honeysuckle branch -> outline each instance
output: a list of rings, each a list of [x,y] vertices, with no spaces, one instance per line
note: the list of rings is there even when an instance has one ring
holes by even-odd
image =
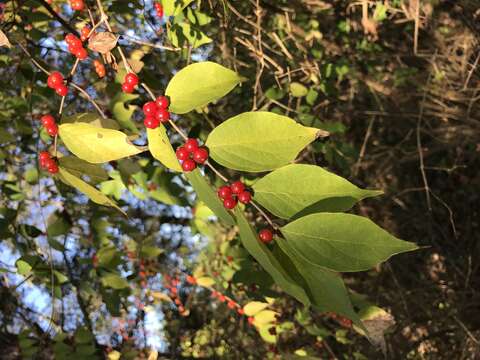
[[[35,0],[39,3],[42,4],[51,15],[66,28],[72,33],[78,36],[78,34],[75,28],[73,27],[64,19],[51,7],[49,3],[44,0]]]
[[[74,88],[80,92],[96,109],[102,117],[102,118],[106,119],[107,117],[103,111],[100,107],[90,95],[82,88],[73,82],[68,80],[67,85],[68,85]],[[50,71],[46,70],[37,60],[36,61],[27,49],[22,45],[22,44],[18,43],[17,44],[29,58],[30,60],[34,65],[48,76],[50,75]]]

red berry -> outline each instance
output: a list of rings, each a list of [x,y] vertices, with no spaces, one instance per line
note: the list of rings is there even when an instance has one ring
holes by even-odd
[[[58,172],[59,170],[57,163],[53,160],[47,164],[47,171],[50,173],[54,174]]]
[[[80,60],[84,60],[88,57],[88,53],[85,48],[81,47],[79,47],[74,51],[74,55]]]
[[[238,307],[237,312],[239,315],[244,315],[245,313],[243,309],[244,308],[239,308]]]
[[[228,308],[233,309],[236,307],[236,303],[232,301],[228,301],[227,304]]]
[[[230,187],[226,185],[221,187],[220,187],[217,192],[219,198],[224,199],[231,198],[232,196],[232,192]]]
[[[47,80],[47,86],[53,89],[57,87],[58,85],[63,84],[64,79],[61,73],[57,71],[54,71],[53,73],[52,71]]]
[[[145,127],[152,129],[154,129],[158,127],[160,123],[159,122],[156,118],[151,116],[147,116],[144,120],[144,123]]]
[[[231,186],[232,192],[237,195],[241,193],[245,190],[245,188],[244,184],[240,181],[235,181]]]
[[[69,51],[73,53],[75,50],[82,47],[82,43],[80,39],[76,36],[72,34],[68,34],[65,38],[65,40],[67,43],[69,47]]]
[[[132,93],[134,90],[134,86],[127,83],[123,83],[122,86],[122,91],[126,93]]]
[[[167,109],[169,105],[169,102],[167,97],[163,96],[158,96],[160,97],[157,97],[156,101],[155,101],[157,105],[160,109]]]
[[[163,6],[159,3],[155,3],[155,7],[156,13],[158,17],[163,17],[164,13]]]
[[[159,109],[156,114],[157,119],[162,123],[165,123],[169,121],[170,117],[170,116],[169,112],[165,109]]]
[[[259,236],[260,240],[264,243],[270,243],[273,239],[273,234],[271,230],[269,229],[264,229],[259,232]]]
[[[81,41],[85,42],[88,38],[90,34],[91,28],[87,25],[85,25],[81,30],[81,38],[80,36]]]
[[[48,127],[55,124],[55,118],[51,115],[43,115],[40,120],[42,124],[44,127]]]
[[[189,159],[185,159],[182,164],[182,168],[185,172],[189,172],[193,171],[196,167],[196,163],[193,160]]]
[[[188,275],[186,278],[187,283],[192,284],[192,285],[196,284],[196,279],[192,276]]]
[[[189,152],[182,146],[178,148],[177,147],[176,153],[177,159],[182,161],[188,159],[189,157]]]
[[[124,79],[124,83],[126,83],[134,87],[139,84],[139,80],[137,75],[133,73],[127,73]]]
[[[66,85],[62,84],[61,84],[55,88],[56,93],[60,96],[64,97],[65,96],[68,94],[68,87]]]
[[[230,198],[226,198],[223,203],[225,208],[230,209],[234,209],[237,204],[237,200],[231,197]]]
[[[157,112],[157,106],[155,102],[151,101],[147,102],[143,105],[143,111],[146,116],[155,116]]]
[[[198,142],[196,139],[190,138],[185,142],[185,148],[191,153],[195,151],[198,147]]]
[[[51,159],[49,152],[45,151],[43,151],[39,153],[39,160],[40,166],[44,168],[46,167],[48,163]]]
[[[248,317],[248,323],[251,325],[253,325],[255,320],[254,317]]]
[[[83,0],[71,0],[70,5],[73,10],[80,11],[84,9],[84,4]]]
[[[54,124],[47,127],[46,128],[47,133],[51,136],[53,137],[57,135],[58,133],[58,126],[55,124]]]
[[[250,192],[245,190],[246,191],[241,192],[238,196],[238,200],[244,204],[248,204],[251,200],[252,199],[251,194]]]
[[[196,163],[201,164],[205,163],[207,160],[209,155],[207,149],[203,147],[200,147],[194,151],[193,154],[193,159]]]

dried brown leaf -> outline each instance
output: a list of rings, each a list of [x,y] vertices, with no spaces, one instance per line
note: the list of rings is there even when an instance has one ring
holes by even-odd
[[[116,46],[118,39],[119,38],[112,33],[108,32],[100,32],[93,34],[90,38],[88,43],[88,47],[90,50],[105,54],[109,52]]]
[[[7,37],[3,31],[1,29],[0,32],[0,47],[7,46],[5,47],[11,48],[11,45]]]

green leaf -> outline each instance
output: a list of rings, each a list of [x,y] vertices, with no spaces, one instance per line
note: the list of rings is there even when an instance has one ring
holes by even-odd
[[[197,194],[198,198],[202,201],[224,222],[229,225],[236,225],[234,220],[228,211],[224,208],[223,204],[218,197],[215,191],[213,191],[212,187],[197,168],[193,171],[185,174],[186,177],[194,189]]]
[[[166,251],[156,246],[142,246],[140,253],[141,253],[142,257],[147,258],[154,258],[160,255]]]
[[[137,94],[129,94],[122,92],[118,92],[116,96],[112,99],[111,104],[111,110],[114,118],[120,123],[123,128],[128,129],[134,133],[138,133],[138,130],[135,124],[132,120],[132,116],[138,106],[127,104],[127,102],[137,99],[140,96]]]
[[[106,195],[110,195],[115,197],[118,201],[121,197],[126,188],[126,187],[122,180],[120,173],[117,171],[111,171],[110,174],[112,180],[105,181],[100,184],[100,188],[102,193]]]
[[[59,134],[66,147],[74,154],[78,157],[91,163],[103,163],[135,155],[143,151],[142,149],[132,144],[124,133],[116,130],[99,128],[86,123],[75,123],[73,124],[63,124],[59,126]]]
[[[253,186],[255,200],[274,215],[286,219],[302,216],[311,213],[324,211],[335,212],[345,211],[351,208],[357,201],[382,194],[382,191],[360,189],[345,179],[314,165],[296,164],[290,164],[274,171],[257,181]]]
[[[167,134],[166,129],[161,123],[156,129],[147,129],[148,145],[150,151],[153,157],[159,161],[168,168],[175,171],[181,172],[182,170],[178,160],[170,142]]]
[[[318,213],[303,217],[282,227],[281,231],[290,247],[302,258],[303,262],[341,272],[350,272],[367,270],[386,260],[393,255],[418,249],[416,244],[397,239],[368,219],[355,215],[339,213]]]
[[[290,92],[292,96],[297,97],[303,97],[307,95],[308,93],[308,89],[303,85],[297,82],[292,82],[290,85]]]
[[[107,171],[99,165],[95,164],[92,164],[74,156],[69,155],[59,158],[59,165],[65,169],[73,175],[79,177],[88,176],[90,182],[95,184],[109,179]]]
[[[265,309],[270,305],[267,303],[257,301],[253,301],[248,303],[243,307],[244,312],[246,316],[253,316]]]
[[[215,280],[214,279],[210,277],[207,277],[203,276],[205,277],[200,277],[196,279],[196,283],[200,286],[205,287],[210,287],[214,285],[215,284]]]
[[[321,130],[300,125],[288,117],[268,112],[247,112],[229,119],[214,129],[208,137],[206,144],[210,151],[210,155],[215,161],[224,166],[232,169],[244,171],[257,172],[272,170],[292,162],[303,148],[322,134]]]
[[[61,167],[59,167],[58,177],[62,182],[75,188],[86,195],[90,200],[98,204],[106,206],[110,206],[115,208],[124,214],[125,214],[114,202],[97,189],[80,179],[76,177],[71,174],[66,170]]]
[[[21,260],[17,260],[16,265],[18,274],[25,276],[25,275],[29,274],[32,269],[32,266],[28,263],[26,261],[19,259]]]
[[[194,1],[192,0],[162,0],[162,3],[164,11],[165,16],[174,16],[178,15],[181,11],[191,3]]]
[[[102,276],[101,279],[103,286],[108,287],[115,289],[123,289],[129,287],[129,285],[127,281],[123,278],[116,274],[110,273],[109,273]]]
[[[117,256],[117,251],[115,247],[103,247],[97,252],[98,264],[101,266],[105,267],[109,267],[114,261]]]
[[[322,312],[333,312],[339,314],[348,318],[361,328],[364,329],[359,317],[354,310],[346,288],[340,275],[334,272],[325,269],[321,267],[303,260],[284,239],[277,239],[276,243],[281,249],[291,260],[307,283],[307,292],[313,307]]]
[[[241,239],[243,245],[247,250],[272,277],[274,280],[285,292],[294,297],[305,305],[309,306],[310,302],[309,299],[303,288],[288,274],[288,269],[284,269],[280,263],[267,247],[267,246],[260,241],[245,217],[243,211],[237,207],[235,211]]]
[[[60,272],[56,270],[53,271],[57,279],[59,284],[63,284],[69,281],[69,278]]]
[[[169,83],[166,89],[166,95],[170,97],[170,105],[169,109],[174,113],[183,114],[203,106],[224,96],[234,88],[238,84],[241,82],[241,78],[235,72],[215,63],[206,61],[189,65],[176,73]]]

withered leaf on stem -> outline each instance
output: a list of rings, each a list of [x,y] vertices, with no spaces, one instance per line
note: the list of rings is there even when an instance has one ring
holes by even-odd
[[[1,29],[0,31],[0,47],[6,46],[6,47],[10,48],[11,46],[11,45],[7,37],[3,31]]]
[[[119,38],[112,33],[108,32],[100,32],[93,34],[90,38],[88,43],[88,47],[90,50],[105,54],[109,52],[116,46],[118,39]]]

